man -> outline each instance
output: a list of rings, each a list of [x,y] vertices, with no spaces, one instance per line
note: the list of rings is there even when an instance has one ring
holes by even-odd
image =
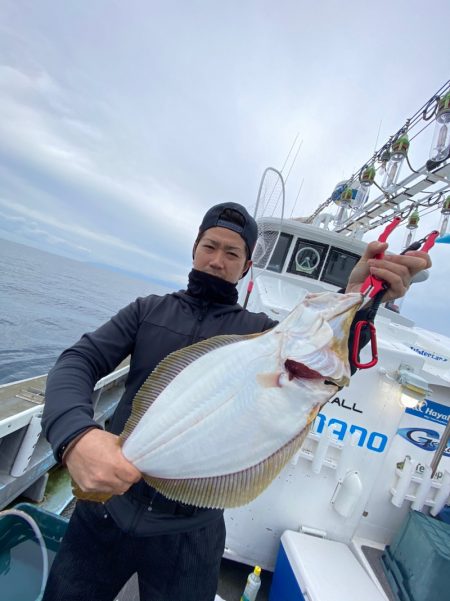
[[[104,505],[85,501],[78,502],[50,575],[43,601],[75,600],[112,601],[133,572],[138,574],[141,601],[213,601],[216,592],[220,562],[224,549],[225,531],[222,511],[198,508],[170,501],[146,484],[137,469],[124,458],[117,439],[130,413],[132,400],[141,385],[159,362],[171,352],[209,337],[221,334],[247,334],[265,331],[277,324],[262,313],[254,314],[242,309],[237,303],[237,283],[249,269],[257,235],[257,224],[243,207],[235,203],[224,203],[210,208],[202,221],[193,251],[193,267],[186,292],[137,299],[96,331],[85,335],[72,347],[63,352],[48,377],[43,427],[58,460],[66,464],[73,478],[83,490],[109,493],[116,495]],[[373,260],[374,255],[385,250],[387,245],[374,242],[370,245],[350,276],[347,291],[358,291],[369,271],[390,285],[384,300],[403,296],[413,275],[431,265],[428,255],[419,252]],[[131,358],[125,392],[112,419],[109,432],[103,431],[93,420],[91,396],[96,381],[110,372],[129,354]]]

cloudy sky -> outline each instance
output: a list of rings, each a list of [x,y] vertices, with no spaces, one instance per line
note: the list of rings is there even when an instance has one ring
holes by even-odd
[[[0,237],[78,259],[106,263],[179,285],[185,282],[193,239],[204,211],[214,203],[231,200],[253,207],[261,175],[266,166],[281,168],[297,134],[301,149],[287,183],[287,214],[291,213],[300,185],[304,181],[294,215],[305,216],[329,196],[336,182],[351,175],[372,155],[377,139],[383,143],[450,78],[448,31],[450,5],[444,0],[428,5],[422,0],[358,2],[283,0],[176,1],[120,0],[0,0]],[[435,264],[431,279],[405,301],[404,312],[422,324],[450,332],[446,300],[439,289],[444,277],[448,282],[450,246],[433,249]],[[426,162],[433,127],[428,129],[421,147]],[[421,234],[437,227],[438,216],[425,224]],[[404,232],[392,240],[400,250]]]

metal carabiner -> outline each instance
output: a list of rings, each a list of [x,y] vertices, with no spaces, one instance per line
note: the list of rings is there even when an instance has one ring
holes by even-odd
[[[366,369],[375,366],[378,361],[378,354],[375,325],[371,321],[365,320],[361,320],[356,323],[354,331],[354,336],[352,352],[352,362],[355,367],[359,369]],[[361,330],[366,324],[369,328],[370,332],[371,348],[372,358],[369,362],[364,364],[360,362],[358,358],[361,334]]]

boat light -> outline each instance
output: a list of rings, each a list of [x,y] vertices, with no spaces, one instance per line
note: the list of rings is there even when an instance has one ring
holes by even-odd
[[[426,380],[413,372],[409,366],[402,364],[399,368],[396,378],[402,388],[400,400],[401,405],[405,408],[413,408],[425,400],[425,398],[431,395],[431,391]]]
[[[346,182],[339,182],[336,186],[333,192],[331,197],[335,203],[339,207],[339,211],[335,217],[335,223],[338,225],[342,224],[347,218],[348,214],[347,210],[351,208],[352,194],[351,182],[344,181]]]
[[[357,208],[362,206],[366,199],[368,194],[368,189],[360,183],[353,181],[349,181],[346,185],[342,190],[338,198],[336,198],[335,203],[339,206],[343,206],[347,208]]]
[[[346,181],[341,181],[337,183],[331,195],[331,200],[337,204],[339,207],[339,201],[343,192],[348,186],[348,181],[344,180]]]
[[[430,154],[430,159],[433,161],[440,162],[445,160],[449,157],[450,149],[450,91],[439,100],[436,118],[436,122]]]
[[[405,134],[397,139],[392,145],[390,158],[387,164],[385,173],[381,187],[387,192],[394,193],[397,189],[397,183],[402,164],[407,155],[410,143],[407,135]]]
[[[380,166],[378,170],[378,174],[380,177],[384,177],[386,170],[387,165],[390,159],[391,155],[390,149],[385,149],[379,158]]]
[[[360,175],[360,181],[362,186],[366,188],[370,187],[373,183],[375,179],[376,172],[375,168],[371,165],[363,169]]]
[[[416,231],[418,227],[420,216],[417,207],[410,213],[406,227],[408,231],[405,239],[404,248],[408,248],[414,240]]]
[[[345,205],[350,204],[353,198],[353,189],[349,186],[347,186],[342,192],[337,202],[341,205]]]
[[[441,219],[439,229],[441,238],[447,234],[450,215],[450,195],[446,197],[446,198],[442,206],[441,213]]]

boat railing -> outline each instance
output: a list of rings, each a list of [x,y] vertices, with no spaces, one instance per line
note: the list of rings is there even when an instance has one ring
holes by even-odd
[[[35,501],[43,496],[47,480],[47,472],[56,462],[50,446],[42,435],[41,423],[45,400],[46,375],[0,386],[0,509],[22,494]],[[95,385],[92,397],[96,421],[104,426],[113,413],[121,395],[124,382],[129,370],[129,362],[124,362],[115,371],[100,379]]]

